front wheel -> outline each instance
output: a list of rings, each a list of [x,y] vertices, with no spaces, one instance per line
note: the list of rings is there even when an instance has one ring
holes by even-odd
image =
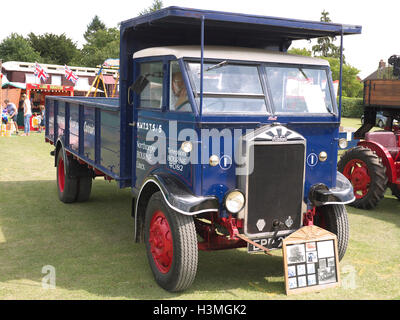
[[[349,227],[347,211],[344,205],[340,204],[335,204],[318,207],[316,209],[316,214],[314,220],[315,225],[316,225],[333,233],[337,236],[338,244],[338,252],[339,260],[342,259],[347,249],[349,236]]]
[[[194,222],[192,217],[181,214],[169,208],[164,199],[160,191],[153,194],[149,201],[146,211],[145,218],[145,241],[148,260],[152,271],[156,281],[161,287],[171,292],[175,292],[184,290],[190,286],[194,280],[197,272],[198,254],[197,237]]]

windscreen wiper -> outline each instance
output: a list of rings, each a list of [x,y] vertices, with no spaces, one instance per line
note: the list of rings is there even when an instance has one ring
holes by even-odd
[[[211,70],[219,68],[228,64],[229,63],[225,60],[226,61],[223,61],[210,67],[209,67],[205,70],[206,72]]]

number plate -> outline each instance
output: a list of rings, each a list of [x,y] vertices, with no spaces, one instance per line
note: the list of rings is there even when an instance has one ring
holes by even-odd
[[[274,239],[272,238],[268,238],[250,239],[253,241],[269,249],[277,249],[282,247],[282,243],[283,237],[279,237]],[[247,247],[248,253],[253,253],[262,252],[264,251],[248,242]]]

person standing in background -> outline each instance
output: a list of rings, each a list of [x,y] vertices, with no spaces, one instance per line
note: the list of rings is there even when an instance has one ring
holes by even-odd
[[[29,136],[30,130],[30,119],[32,115],[31,104],[31,103],[26,94],[23,94],[22,96],[24,112],[24,133],[23,135]]]

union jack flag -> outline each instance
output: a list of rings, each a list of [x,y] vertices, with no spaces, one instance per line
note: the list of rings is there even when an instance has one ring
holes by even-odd
[[[65,67],[65,77],[66,79],[71,81],[75,84],[79,78],[66,64]]]
[[[49,76],[45,70],[37,63],[35,63],[35,69],[34,73],[36,77],[44,82],[46,82],[49,77]]]

